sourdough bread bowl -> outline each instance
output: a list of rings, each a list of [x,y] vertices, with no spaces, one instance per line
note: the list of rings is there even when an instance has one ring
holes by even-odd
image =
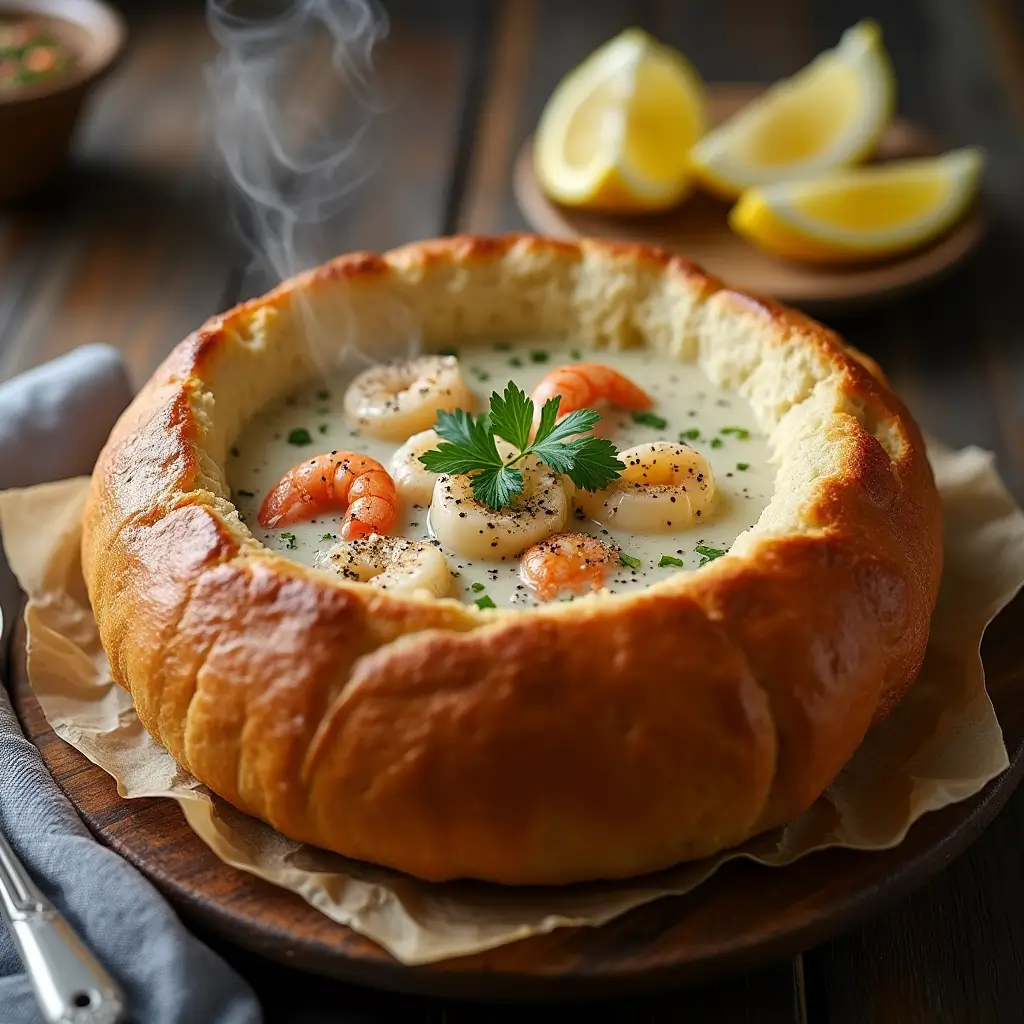
[[[684,259],[644,246],[512,236],[446,238],[384,253],[344,255],[208,322],[176,347],[117,423],[94,471],[86,509],[82,553],[88,591],[115,680],[131,692],[142,723],[178,761],[219,796],[293,838],[433,881],[465,877],[514,884],[557,884],[637,875],[716,852],[799,815],[820,795],[865,737],[909,689],[922,663],[941,570],[941,510],[919,430],[876,366],[830,331],[792,310],[729,289]],[[303,334],[309,322],[329,323],[342,307],[365,344],[393,330],[396,308],[415,325],[426,350],[459,339],[530,335],[571,336],[587,348],[653,345],[746,399],[768,436],[775,460],[774,493],[760,518],[722,558],[636,593],[601,595],[520,610],[484,610],[458,601],[403,598],[304,566],[262,546],[238,517],[224,471],[230,449],[252,414],[318,370]]]

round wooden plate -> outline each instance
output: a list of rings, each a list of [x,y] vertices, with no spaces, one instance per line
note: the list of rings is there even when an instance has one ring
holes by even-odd
[[[971,212],[947,234],[926,247],[893,261],[833,268],[792,262],[767,255],[731,231],[726,221],[729,204],[698,190],[674,210],[661,214],[628,217],[606,215],[571,209],[551,201],[542,191],[533,170],[532,140],[527,138],[517,158],[512,179],[516,199],[523,215],[534,231],[559,237],[600,237],[658,245],[679,252],[735,287],[809,309],[832,310],[861,306],[916,288],[944,274],[975,248],[984,233],[985,221],[979,204]],[[885,132],[877,156],[880,160],[936,154],[940,148],[925,131],[897,118]],[[710,116],[717,124],[755,97],[762,87],[743,85],[714,85],[708,89]]]
[[[788,956],[847,929],[928,880],[968,846],[1005,803],[1024,770],[1024,667],[1019,638],[1024,626],[1024,594],[991,625],[983,646],[988,686],[1011,755],[1011,767],[975,797],[922,817],[898,848],[874,854],[835,850],[812,855],[786,869],[732,862],[688,896],[664,899],[633,911],[599,929],[560,929],[485,953],[424,967],[403,967],[373,943],[318,913],[298,896],[222,864],[189,828],[176,803],[166,799],[121,800],[111,777],[53,734],[30,688],[25,668],[23,623],[13,637],[13,700],[27,735],[37,745],[54,776],[99,840],[132,862],[162,890],[186,920],[227,938],[230,942],[298,968],[370,986],[460,998],[568,998],[641,993],[698,982]]]

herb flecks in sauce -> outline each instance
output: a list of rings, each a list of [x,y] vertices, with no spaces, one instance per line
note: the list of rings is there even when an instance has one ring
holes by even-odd
[[[578,503],[572,502],[565,529],[595,536],[639,561],[639,567],[619,566],[605,579],[611,593],[636,592],[678,574],[696,571],[703,556],[695,552],[695,542],[724,554],[738,535],[756,522],[773,489],[768,447],[746,403],[736,398],[728,408],[716,404],[721,393],[694,365],[677,363],[648,349],[581,351],[575,344],[539,337],[516,342],[461,343],[456,347],[465,378],[477,397],[476,411],[486,410],[493,385],[481,384],[476,369],[489,374],[491,382],[512,379],[528,394],[551,368],[580,360],[604,363],[628,376],[657,399],[657,411],[678,422],[670,432],[636,422],[629,411],[605,405],[595,433],[610,440],[618,451],[657,440],[677,440],[682,429],[698,428],[700,437],[685,440],[711,459],[723,501],[696,532],[639,535],[599,525],[576,511]],[[230,439],[234,451],[226,469],[237,509],[256,539],[279,553],[309,566],[338,541],[335,515],[286,527],[295,536],[296,548],[288,548],[279,530],[260,527],[257,516],[263,499],[286,471],[323,448],[346,448],[368,455],[388,466],[397,444],[360,436],[344,416],[343,401],[348,380],[342,376],[310,381],[306,387],[294,389],[298,404],[288,408],[282,399],[257,415],[239,437]],[[453,576],[451,596],[470,604],[485,595],[500,609],[518,609],[537,605],[537,597],[520,580],[518,557],[494,562],[450,554],[446,555]],[[430,537],[426,511],[400,516],[394,533],[420,542]],[[287,436],[304,414],[312,420],[313,445],[297,448],[286,441]],[[533,364],[528,353],[542,348],[551,354],[548,363]],[[739,456],[751,469],[727,480]],[[658,564],[665,553],[685,561],[684,566]],[[721,430],[731,426],[750,431],[749,440]],[[509,372],[509,357],[518,358],[523,368]],[[319,425],[328,425],[327,436],[318,435]],[[329,390],[330,398],[320,397],[318,391]],[[684,419],[686,410],[692,410],[694,419]]]
[[[76,56],[60,39],[41,22],[26,18],[16,20],[0,19],[0,95],[13,92],[19,89],[46,84],[71,71],[77,63]]]
[[[657,430],[664,430],[668,425],[668,421],[664,418],[652,412],[646,411],[636,411],[632,413],[633,420],[638,424],[651,427]]]
[[[726,554],[726,550],[714,548],[704,544],[697,544],[694,550],[700,557],[699,565],[702,566]]]

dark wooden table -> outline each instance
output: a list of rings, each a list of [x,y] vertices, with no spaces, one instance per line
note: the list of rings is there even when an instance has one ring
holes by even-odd
[[[1024,6],[1012,0],[898,0],[873,6],[853,0],[720,0],[704,2],[581,0],[429,3],[391,0],[391,32],[378,51],[378,73],[389,102],[377,171],[359,190],[327,241],[332,249],[376,248],[454,231],[495,232],[525,227],[509,186],[512,162],[558,78],[589,51],[628,24],[640,24],[688,53],[708,81],[769,81],[797,69],[865,13],[878,14],[899,75],[901,112],[939,134],[949,145],[980,144],[987,150],[986,193],[994,227],[978,255],[938,286],[867,312],[831,319],[831,324],[880,361],[925,427],[954,445],[977,444],[995,451],[1006,481],[1024,499]],[[100,340],[119,346],[140,383],[172,345],[208,315],[232,304],[252,287],[247,256],[233,234],[204,116],[204,67],[216,51],[198,2],[125,3],[133,42],[122,66],[94,98],[67,178],[38,201],[0,213],[0,379],[84,343]],[[734,980],[653,1000],[578,1008],[469,1005],[391,996],[291,974],[212,942],[254,983],[271,1022],[381,1021],[458,1022],[578,1017],[592,1021],[897,1022],[1019,1022],[1024,1016],[1024,789],[971,850],[928,886],[868,925],[791,960]]]

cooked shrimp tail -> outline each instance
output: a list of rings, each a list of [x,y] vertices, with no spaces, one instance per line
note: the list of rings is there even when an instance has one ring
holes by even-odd
[[[349,451],[333,451],[305,460],[288,471],[266,497],[259,513],[259,522],[264,528],[282,527],[313,518],[318,515],[334,511],[344,511],[340,533],[341,538],[347,540],[375,533],[386,534],[393,526],[396,518],[397,496],[394,482],[385,468],[373,458]]]
[[[564,593],[579,594],[601,589],[608,574],[621,560],[617,550],[594,536],[581,533],[561,533],[554,534],[534,545],[523,554],[520,565],[520,575],[526,585],[545,601],[554,599]]]
[[[612,404],[628,410],[648,410],[653,403],[649,395],[629,378],[604,364],[596,363],[574,363],[557,367],[544,376],[534,389],[531,396],[535,406],[534,429],[539,422],[542,407],[550,399],[560,395],[559,419],[578,409],[590,408],[603,403]]]

